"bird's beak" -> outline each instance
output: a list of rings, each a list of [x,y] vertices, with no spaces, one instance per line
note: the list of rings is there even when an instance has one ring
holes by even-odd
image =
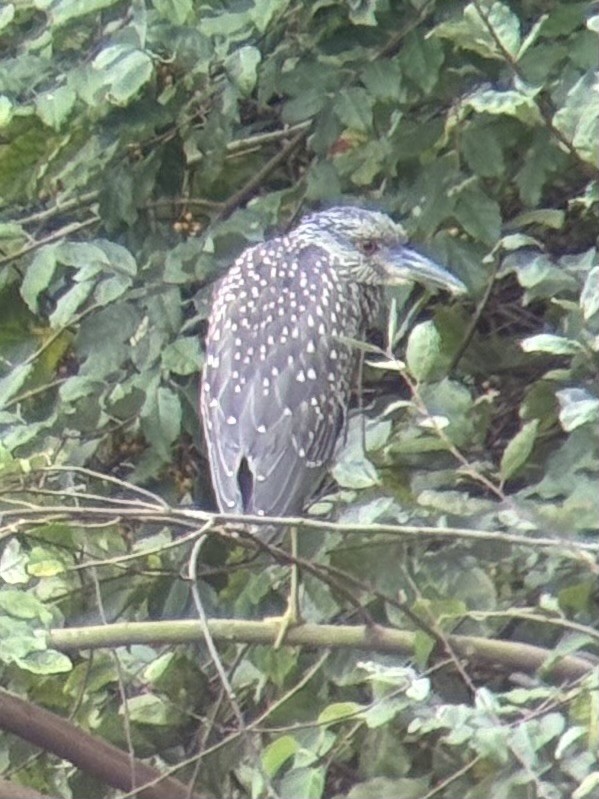
[[[419,283],[428,288],[439,288],[449,291],[453,294],[462,294],[467,292],[467,288],[458,278],[429,258],[408,247],[400,246],[387,249],[383,263],[386,278],[385,282],[389,285],[400,285],[408,283]]]

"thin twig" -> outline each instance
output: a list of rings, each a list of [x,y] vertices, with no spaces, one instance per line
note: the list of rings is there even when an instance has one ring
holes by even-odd
[[[65,377],[59,378],[37,387],[23,392],[14,397],[3,404],[3,409],[6,410],[21,403],[60,386],[66,382],[68,378]]]
[[[87,467],[52,465],[47,467],[42,467],[42,471],[47,473],[56,472],[66,472],[80,474],[104,482],[117,486],[117,487],[149,499],[156,505],[165,509],[170,509],[165,500],[157,494],[137,485],[116,477],[113,475],[100,472]]]
[[[226,149],[228,153],[238,153],[242,151],[253,150],[257,147],[262,145],[280,141],[301,132],[306,131],[311,127],[311,121],[305,121],[282,129],[261,133],[242,139],[234,140],[227,144]]]
[[[44,238],[27,245],[16,252],[6,256],[0,257],[0,267],[17,260],[26,255],[48,244],[53,243],[80,231],[97,224],[101,221],[99,217],[95,216],[93,218],[80,222],[70,224],[50,234]]]
[[[217,218],[222,220],[226,218],[258,189],[270,174],[290,156],[295,149],[297,149],[307,136],[309,131],[308,126],[295,134],[291,140],[256,173],[253,177],[248,180],[244,186],[227,199]]]
[[[391,38],[371,59],[373,61],[386,58],[393,54],[406,36],[426,19],[435,7],[435,0],[430,0],[422,5],[416,17],[408,22],[398,33],[394,34]]]
[[[286,517],[215,513],[185,508],[175,508],[158,505],[154,508],[140,505],[140,509],[119,507],[115,508],[93,506],[78,508],[62,505],[40,507],[25,506],[3,510],[2,516],[11,525],[44,524],[51,520],[83,520],[87,517],[125,519],[146,523],[176,524],[189,529],[208,521],[215,525],[229,522],[234,530],[245,526],[294,525],[309,531],[329,531],[343,534],[362,533],[371,535],[386,534],[396,537],[448,540],[462,539],[466,540],[500,542],[535,549],[561,549],[567,554],[578,559],[585,553],[599,553],[599,543],[567,539],[556,536],[539,536],[510,533],[500,530],[477,530],[461,527],[432,527],[424,525],[408,525],[381,523],[351,523],[327,521],[306,517]],[[65,493],[57,492],[57,498]]]
[[[123,730],[128,752],[130,768],[130,780],[133,791],[137,790],[136,760],[130,719],[123,670],[117,650],[111,650],[111,655],[114,662],[117,676],[117,682],[123,718]],[[91,573],[95,593],[97,605],[101,620],[104,625],[108,625],[104,607],[100,583],[97,576],[96,570],[92,568]]]
[[[33,213],[27,216],[17,217],[14,221],[18,224],[22,225],[40,222],[44,221],[49,218],[65,213],[75,208],[82,207],[91,203],[99,197],[99,191],[90,191],[79,196],[68,200],[63,201],[57,200],[54,205],[41,211]]]
[[[246,725],[243,715],[213,639],[198,588],[197,574],[198,570],[198,561],[201,549],[211,525],[208,521],[198,532],[198,535],[189,557],[187,576],[190,583],[191,591],[204,639],[213,664],[219,677],[221,684],[238,724],[238,728],[244,739],[261,774],[269,796],[275,799],[281,799],[276,791],[269,776],[263,767],[260,755],[256,748]]]
[[[463,355],[469,345],[490,299],[500,265],[500,261],[497,255],[494,260],[490,275],[483,296],[477,305],[474,313],[469,323],[464,336],[448,367],[448,372],[453,372]]]
[[[506,501],[506,496],[500,487],[472,466],[467,459],[449,437],[434,415],[430,413],[421,395],[418,387],[404,369],[400,374],[408,386],[417,407],[430,421],[433,429],[438,437],[461,466],[464,473],[486,488],[498,499],[502,501]]]

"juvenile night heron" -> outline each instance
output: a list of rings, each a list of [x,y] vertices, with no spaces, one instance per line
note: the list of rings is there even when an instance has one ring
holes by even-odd
[[[221,512],[288,517],[300,514],[322,480],[334,456],[336,445],[345,427],[359,353],[348,340],[362,339],[376,318],[383,299],[383,286],[415,282],[459,293],[465,288],[459,279],[407,246],[404,230],[383,213],[352,207],[337,207],[305,217],[290,233],[244,250],[216,288],[206,343],[206,357],[201,390],[201,404],[214,488]]]

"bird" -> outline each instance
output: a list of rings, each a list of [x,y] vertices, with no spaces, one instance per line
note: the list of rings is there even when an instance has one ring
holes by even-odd
[[[455,276],[406,244],[404,229],[383,212],[344,205],[308,215],[291,232],[249,248],[240,255],[216,288],[209,320],[201,392],[201,408],[214,489],[220,510],[224,513],[276,516],[299,515],[322,481],[334,457],[336,445],[345,428],[358,353],[351,340],[362,340],[383,305],[383,286],[415,282],[461,294],[466,288]]]
[[[408,245],[404,228],[384,212],[353,206],[338,206],[305,215],[291,231],[243,250],[215,288],[206,337],[204,365],[200,391],[200,405],[214,490],[221,513],[284,517],[300,515],[323,481],[335,457],[336,448],[345,430],[360,351],[352,343],[363,339],[384,305],[384,287],[414,282],[460,294],[466,286],[450,272]]]

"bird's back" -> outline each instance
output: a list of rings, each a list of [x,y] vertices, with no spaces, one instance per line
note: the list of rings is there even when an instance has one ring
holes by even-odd
[[[217,287],[208,331],[201,400],[214,487],[221,511],[265,515],[293,515],[300,512],[321,481],[332,460],[339,435],[344,427],[356,357],[353,347],[339,338],[360,338],[364,325],[364,288],[339,279],[326,246],[310,243],[293,233],[244,251]],[[379,288],[369,287],[365,293],[373,306],[379,298]]]

